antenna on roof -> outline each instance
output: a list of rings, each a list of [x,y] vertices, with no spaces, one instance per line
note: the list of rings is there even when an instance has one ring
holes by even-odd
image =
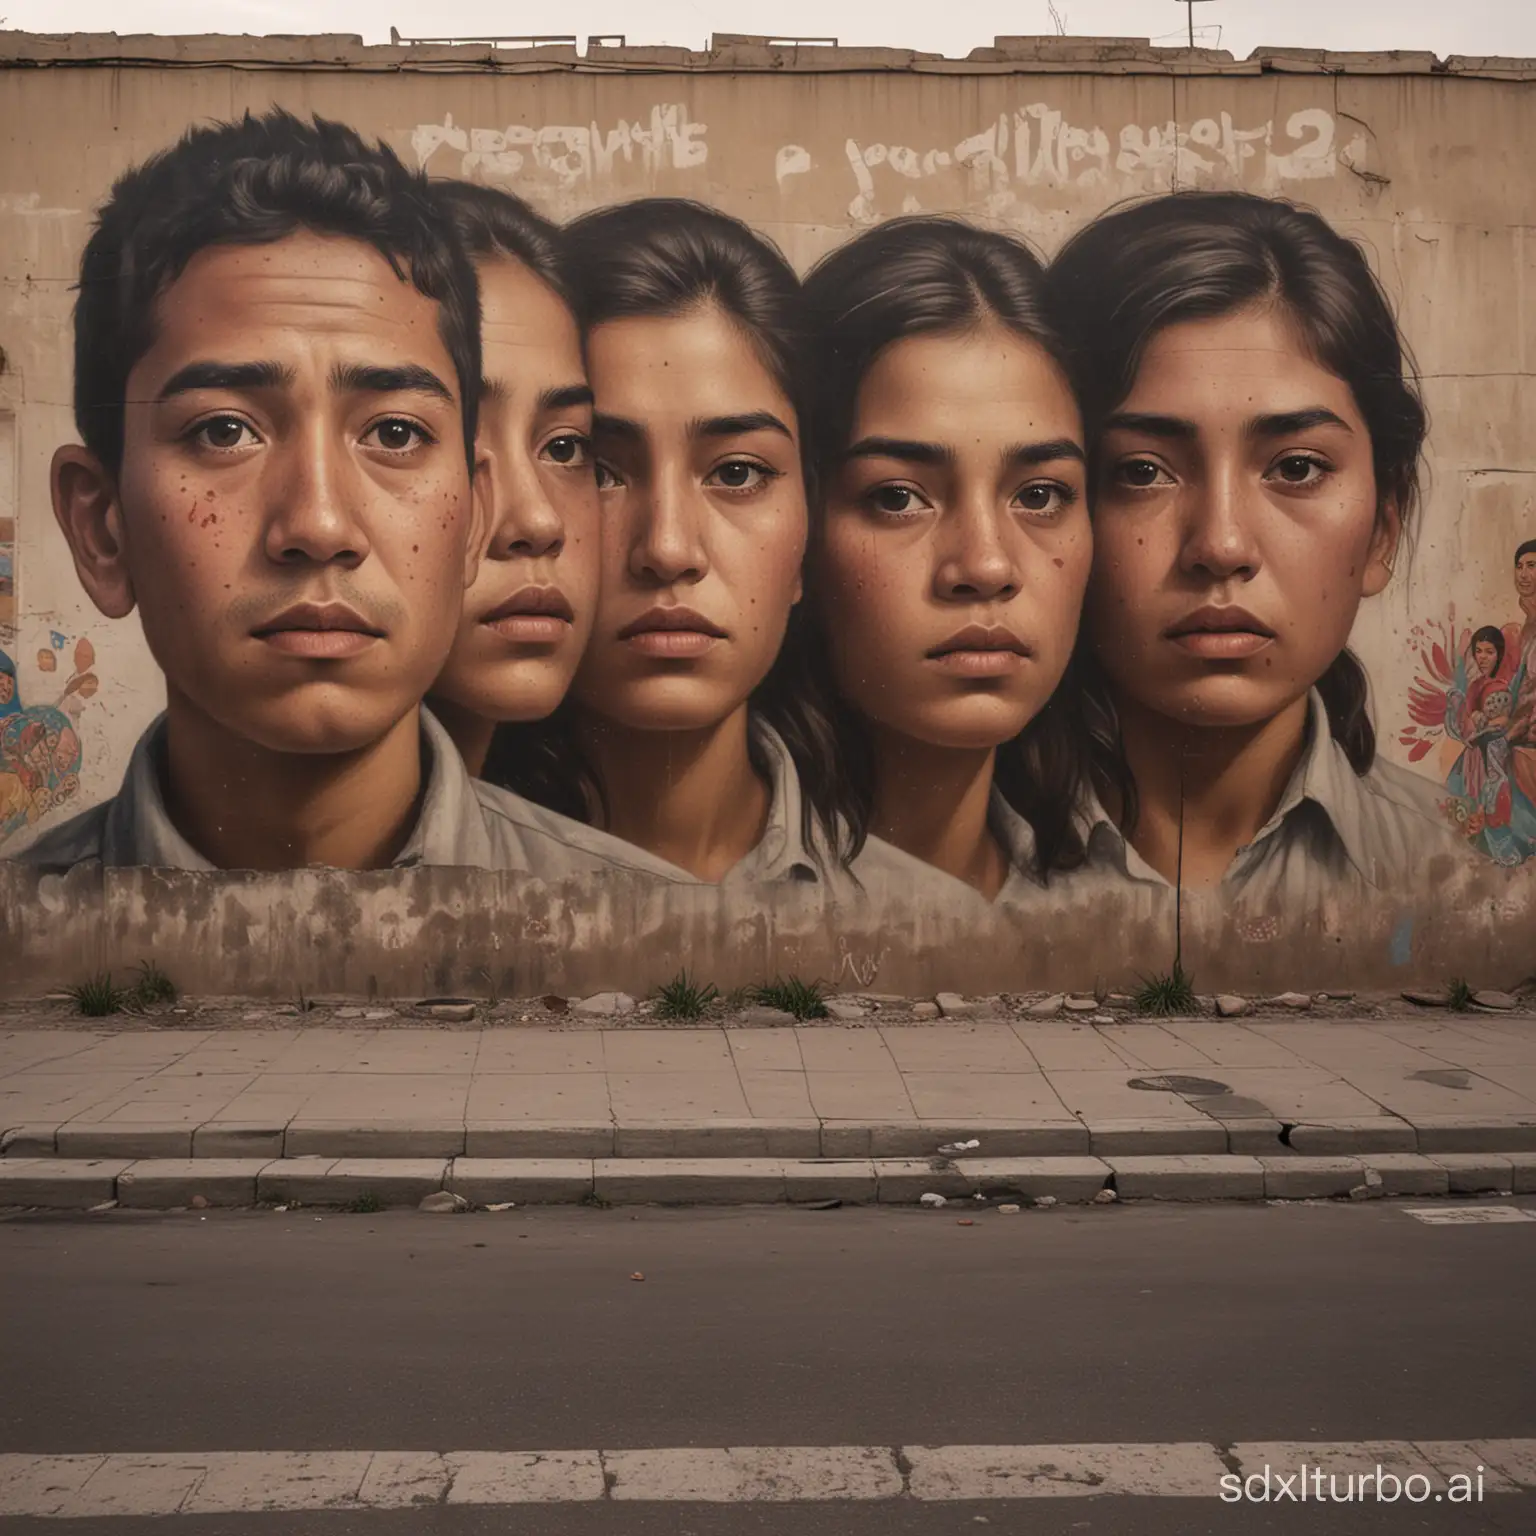
[[[1210,0],[1177,0],[1177,2],[1186,6],[1188,25],[1188,45],[1191,50],[1195,47],[1193,17],[1193,6],[1198,3],[1210,3]]]

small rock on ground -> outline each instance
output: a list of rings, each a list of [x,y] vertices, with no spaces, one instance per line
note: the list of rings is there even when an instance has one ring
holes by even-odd
[[[1512,1011],[1517,1005],[1517,999],[1509,993],[1493,990],[1480,990],[1473,993],[1471,1000],[1478,1007],[1496,1011]]]
[[[974,1016],[980,1010],[980,1004],[966,1000],[959,995],[951,992],[939,992],[934,1000],[941,1015],[946,1018]]]
[[[468,1201],[454,1192],[444,1190],[428,1194],[419,1203],[418,1209],[423,1212],[432,1213],[456,1213],[468,1209]]]
[[[1421,1007],[1447,1007],[1449,1003],[1449,992],[1444,989],[1428,989],[1426,990],[1405,990],[1400,995],[1408,1002]]]
[[[755,1026],[792,1026],[798,1022],[795,1015],[786,1010],[763,1005],[755,1005],[745,1008],[734,1019],[743,1024]],[[827,1007],[832,1017],[840,1017],[831,1013],[831,1004]]]
[[[929,1020],[940,1017],[940,1009],[936,1003],[929,1001],[921,1001],[914,1004],[911,1011],[914,1019]]]
[[[1000,1214],[1018,1214],[1021,1209],[1020,1205],[1013,1203],[1004,1203],[997,1206],[996,1209]]]
[[[1066,1001],[1065,994],[1054,994],[1027,1006],[1024,1010],[1027,1017],[1044,1018],[1052,1017],[1060,1013]]]
[[[921,1195],[919,1203],[924,1206],[934,1208],[942,1207],[947,1204],[947,1198],[935,1192],[928,1192]]]
[[[848,1022],[868,1017],[870,1010],[862,1004],[835,998],[825,1000],[824,1005],[829,1017],[837,1021]]]
[[[604,1017],[629,1014],[635,1010],[635,1000],[624,992],[603,992],[571,1004],[569,1010],[580,1015]]]
[[[1217,1013],[1223,1018],[1234,1018],[1243,1016],[1251,1012],[1251,1005],[1247,999],[1233,994],[1217,995],[1215,1002]]]
[[[1032,1202],[1035,1207],[1040,1208],[1049,1208],[1054,1207],[1057,1203],[1057,1197],[1049,1195],[1041,1195],[1034,1198]]]
[[[476,1017],[475,1003],[469,1001],[441,1002],[425,1001],[418,1005],[418,1010],[427,1017],[448,1022],[470,1022]]]
[[[1270,1005],[1297,1011],[1302,1011],[1312,1008],[1313,1000],[1310,995],[1294,992],[1284,992],[1268,1000]]]
[[[1064,1005],[1067,1011],[1079,1013],[1090,1012],[1096,1012],[1099,1007],[1097,1000],[1091,997],[1069,996],[1064,999]]]
[[[1117,1191],[1106,1188],[1097,1192],[1093,1198],[1093,1203],[1100,1204],[1116,1203],[1118,1199]]]

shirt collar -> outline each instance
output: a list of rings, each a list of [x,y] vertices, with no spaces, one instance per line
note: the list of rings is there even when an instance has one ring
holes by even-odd
[[[764,721],[754,718],[752,725],[754,737],[768,763],[770,775],[770,805],[765,829],[757,847],[734,867],[727,878],[738,877],[762,881],[785,880],[820,880],[822,873],[820,864],[805,838],[803,826],[804,798],[794,760],[782,738]]]
[[[416,825],[392,863],[394,868],[418,865],[487,866],[491,863],[489,839],[473,784],[449,735],[427,709],[419,711],[425,788]],[[168,814],[162,792],[166,720],[163,712],[136,743],[121,787],[110,808],[103,833],[104,864],[200,870],[216,868],[179,833]]]
[[[1322,696],[1314,687],[1309,694],[1304,750],[1272,815],[1237,858],[1278,833],[1287,819],[1309,801],[1322,811],[1350,862],[1369,880],[1370,864],[1365,846],[1362,807],[1363,784],[1341,746],[1334,740]],[[1092,858],[1110,858],[1130,879],[1166,885],[1167,881],[1139,855],[1107,813],[1090,787],[1079,810],[1081,829]]]

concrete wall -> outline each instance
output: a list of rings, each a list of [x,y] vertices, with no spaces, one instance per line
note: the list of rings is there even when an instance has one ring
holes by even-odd
[[[1248,60],[1126,43],[1006,38],[960,62],[889,50],[770,49],[757,40],[718,38],[709,54],[663,49],[364,48],[353,39],[36,37],[4,32],[0,47],[0,648],[14,658],[24,704],[65,706],[83,742],[77,789],[30,816],[53,821],[113,792],[134,739],[161,704],[161,681],[134,621],[105,622],[83,595],[49,508],[50,453],[71,437],[70,292],[92,211],[116,175],[197,122],[276,104],[342,119],[381,136],[434,173],[503,184],[559,218],[607,201],[654,193],[700,197],[754,222],[803,267],[856,229],[903,211],[950,210],[1020,230],[1048,250],[1097,211],[1127,196],[1183,186],[1240,187],[1304,200],[1369,247],[1416,353],[1432,418],[1430,490],[1415,548],[1385,595],[1364,605],[1353,641],[1370,672],[1383,753],[1443,780],[1458,747],[1410,723],[1408,693],[1435,669],[1434,644],[1468,625],[1519,622],[1510,568],[1515,546],[1536,530],[1536,61],[1262,52]],[[379,955],[354,965],[326,938],[308,961],[299,928],[321,940],[298,889],[189,880],[171,889],[138,872],[23,891],[28,875],[6,871],[0,941],[6,991],[44,980],[42,918],[78,937],[80,953],[122,960],[221,938],[248,920],[274,970],[336,988],[419,989],[422,983]],[[1536,970],[1529,872],[1490,875],[1459,922],[1509,972]],[[408,891],[367,901],[475,913],[482,926],[513,909],[510,882],[422,872]],[[599,982],[542,938],[526,973],[536,985]],[[468,939],[434,984],[461,986],[488,963],[485,938]],[[1435,971],[1428,949],[1390,963],[1391,939],[1361,944],[1361,965]],[[1443,905],[1429,890],[1401,895],[1422,926]],[[695,921],[710,945],[740,917],[716,911]],[[232,917],[243,889],[259,890],[254,917]],[[1069,978],[1042,953],[1038,974],[1082,981],[1080,955]]]

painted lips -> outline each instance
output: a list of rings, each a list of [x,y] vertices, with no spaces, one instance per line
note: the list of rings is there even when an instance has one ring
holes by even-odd
[[[966,678],[988,678],[1008,675],[1021,667],[1034,654],[1029,646],[1005,626],[970,625],[952,635],[926,653],[926,658],[950,673]]]
[[[1236,607],[1206,606],[1188,615],[1165,630],[1165,637],[1195,657],[1211,660],[1237,660],[1249,658],[1263,650],[1276,639],[1274,631],[1247,611]]]
[[[700,657],[729,636],[728,632],[696,611],[685,607],[653,607],[618,632],[619,639],[644,656],[665,660],[685,660]]]
[[[303,659],[330,660],[346,659],[360,654],[384,637],[384,631],[366,620],[354,609],[343,603],[304,603],[292,606],[252,631],[253,636],[279,652]]]
[[[506,640],[524,644],[550,644],[560,642],[570,633],[575,611],[559,588],[534,586],[522,589],[490,612],[479,622]]]

